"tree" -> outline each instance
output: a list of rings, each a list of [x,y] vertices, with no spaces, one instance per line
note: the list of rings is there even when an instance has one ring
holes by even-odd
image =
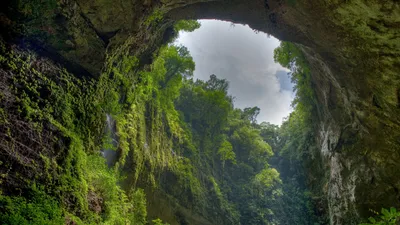
[[[266,215],[271,215],[270,207],[273,193],[279,193],[279,178],[279,172],[269,167],[267,161],[273,154],[271,147],[261,137],[260,128],[256,123],[256,118],[259,113],[258,106],[244,109],[234,109],[232,102],[232,97],[228,95],[229,82],[224,79],[220,79],[215,75],[211,75],[209,80],[205,81],[188,79],[184,83],[180,96],[176,102],[176,106],[181,112],[192,134],[192,142],[199,154],[187,154],[194,166],[198,171],[198,177],[213,176],[213,186],[218,187],[216,195],[218,196],[218,202],[208,201],[222,209],[219,218],[227,218],[225,224],[236,224],[240,223],[249,225],[268,224],[272,219]]]
[[[236,164],[236,155],[233,151],[233,147],[231,143],[229,141],[225,140],[224,140],[221,145],[218,151],[218,153],[220,156],[223,164],[222,165],[222,166],[224,169],[225,161],[229,160],[234,164]]]
[[[198,21],[194,20],[180,20],[175,23],[173,29],[171,29],[172,34],[171,43],[176,42],[174,41],[178,38],[180,31],[188,32],[192,32],[197,29],[200,28],[201,24]]]
[[[266,165],[264,169],[259,172],[254,178],[253,181],[252,181],[256,189],[260,192],[270,191],[275,185],[279,184],[283,183],[282,182],[279,176],[280,175],[278,171],[274,168],[269,168],[269,165]]]
[[[160,56],[165,60],[164,64],[166,71],[164,80],[161,85],[163,89],[173,77],[179,76],[180,80],[183,77],[191,77],[195,68],[195,64],[192,57],[191,57],[190,53],[186,47],[182,46],[175,47],[173,46],[162,48]]]
[[[197,29],[200,28],[201,24],[198,21],[194,20],[179,20],[181,21],[176,22],[174,26],[174,28],[176,32],[183,31],[188,32],[192,32]]]
[[[205,89],[210,90],[216,91],[220,91],[226,94],[228,94],[227,93],[229,86],[229,82],[225,79],[218,79],[216,75],[212,74],[209,79],[205,84]]]
[[[254,124],[258,121],[256,119],[260,112],[260,108],[256,106],[257,107],[249,107],[244,109],[243,112],[242,116],[243,118],[248,120],[253,124]]]
[[[292,103],[292,107],[297,107],[299,111],[305,111],[311,118],[311,114],[316,114],[317,107],[314,107],[318,104],[315,99],[315,94],[313,89],[313,85],[311,77],[311,72],[308,63],[301,50],[298,46],[292,43],[288,42],[281,42],[280,46],[274,50],[274,60],[279,63],[283,66],[291,70],[290,74],[292,82],[295,84],[294,89],[296,92],[296,96]]]

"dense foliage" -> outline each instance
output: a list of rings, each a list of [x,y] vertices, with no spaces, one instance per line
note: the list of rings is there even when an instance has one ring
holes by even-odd
[[[311,81],[311,73],[306,60],[300,48],[293,43],[285,42],[281,42],[280,46],[274,50],[274,60],[290,70],[289,74],[294,84],[294,89],[296,96],[292,103],[293,111],[284,121],[280,127],[266,123],[261,124],[263,137],[273,148],[275,155],[269,162],[279,170],[282,181],[282,195],[275,202],[273,210],[277,219],[280,224],[328,224],[328,220],[326,217],[327,209],[326,200],[323,196],[321,187],[324,183],[323,177],[324,177],[322,165],[315,163],[320,160],[311,160],[319,156],[319,152],[315,144],[315,136],[314,131],[315,127],[313,122],[314,118],[318,116],[313,85]],[[322,178],[318,182],[308,178],[315,176]],[[287,212],[291,212],[289,217]]]
[[[275,169],[269,167],[267,160],[273,154],[269,145],[263,141],[260,135],[260,130],[256,128],[250,119],[254,117],[248,110],[233,109],[232,97],[227,94],[228,82],[213,75],[207,81],[200,81],[186,80],[182,90],[181,96],[176,103],[177,107],[181,112],[191,134],[191,141],[194,148],[185,150],[184,156],[188,157],[196,169],[195,174],[200,181],[201,189],[205,190],[207,186],[211,186],[214,193],[208,194],[206,208],[211,204],[216,205],[221,209],[215,219],[225,224],[268,224],[269,209],[264,206],[271,198],[263,198],[274,192],[278,193],[276,186],[280,183],[279,174]]]
[[[1,141],[3,147],[10,150],[2,153],[4,157],[12,157],[11,161],[3,162],[4,172],[2,183],[8,186],[6,195],[1,196],[1,207],[5,210],[1,217],[10,224],[22,223],[35,212],[38,224],[55,223],[62,218],[73,223],[146,224],[149,220],[157,224],[161,223],[159,219],[147,218],[146,195],[157,189],[170,198],[176,199],[179,205],[220,224],[268,224],[275,223],[288,224],[293,221],[300,224],[297,220],[284,221],[286,211],[298,212],[292,208],[284,208],[290,206],[301,208],[306,206],[311,210],[307,196],[302,193],[305,189],[305,184],[296,184],[303,177],[299,175],[280,176],[278,170],[285,170],[279,164],[271,166],[268,162],[288,151],[290,156],[304,149],[291,135],[299,135],[294,131],[305,122],[296,118],[294,113],[281,129],[268,124],[257,125],[256,118],[260,111],[258,107],[235,109],[232,101],[233,97],[228,95],[229,82],[212,74],[207,81],[193,80],[194,63],[187,49],[182,46],[165,46],[160,48],[150,67],[138,70],[138,60],[127,53],[125,48],[116,49],[108,58],[106,68],[99,79],[79,79],[48,60],[40,57],[31,52],[12,47],[3,46],[1,62],[3,67],[2,89],[3,97],[1,128],[6,136]],[[291,69],[296,68],[293,76],[298,88],[298,93],[302,93],[295,104],[298,108],[303,99],[310,98],[310,94],[302,89],[309,83],[309,77],[304,80],[301,75],[309,73],[288,56],[284,55],[286,49],[282,55],[276,54],[277,60],[286,60]],[[197,21],[182,21],[175,24],[175,30],[194,30],[200,26]],[[117,156],[109,167],[101,154],[105,149],[115,151]],[[29,134],[33,142],[25,145],[22,139]],[[298,215],[307,222],[304,212],[300,208]],[[110,119],[115,121],[115,127],[106,127]],[[22,186],[24,195],[16,195]],[[23,124],[25,128],[12,127],[16,124]],[[301,144],[311,139],[300,139]],[[177,211],[178,216],[185,213]],[[279,154],[273,158],[273,152]]]
[[[187,49],[182,46],[165,45],[158,50],[149,65],[143,66],[136,57],[131,56],[128,43],[110,51],[102,74],[95,79],[85,78],[72,74],[50,60],[27,49],[6,45],[1,41],[0,76],[0,221],[5,224],[166,224],[163,220],[172,223],[189,224],[187,217],[195,215],[218,224],[327,224],[325,199],[320,193],[322,181],[309,180],[311,176],[323,178],[321,164],[310,165],[319,156],[315,144],[312,119],[318,115],[310,70],[300,48],[292,43],[284,42],[275,51],[275,61],[291,70],[292,80],[295,84],[296,97],[293,103],[294,111],[280,127],[266,123],[257,124],[256,119],[261,110],[257,107],[236,109],[233,104],[233,97],[228,95],[229,82],[212,74],[207,81],[193,80],[194,62]],[[30,24],[27,34],[44,38],[59,43],[58,37],[46,37],[46,21],[54,16],[57,3],[51,0],[43,4],[20,1],[23,7],[14,6]],[[172,42],[180,31],[193,31],[201,25],[196,21],[179,21],[174,24]],[[373,224],[394,223],[399,212],[382,210],[383,216],[369,221]],[[155,29],[164,17],[162,10],[155,10],[142,24]],[[159,202],[167,201],[172,211],[148,215],[152,210],[147,204],[151,201]],[[113,151],[114,159],[107,158],[105,151]]]
[[[363,223],[359,225],[393,225],[398,224],[398,223],[400,219],[400,212],[398,212],[395,208],[391,207],[389,210],[387,209],[382,208],[381,213],[381,214],[374,212],[377,216],[375,218],[371,217],[367,220],[369,220],[369,223]]]
[[[176,168],[176,158],[170,149],[174,142],[181,142],[183,138],[178,112],[174,108],[173,101],[179,94],[180,84],[183,76],[189,76],[194,69],[194,64],[186,49],[166,46],[160,49],[150,69],[137,70],[138,60],[126,53],[124,48],[117,49],[115,54],[109,56],[107,68],[98,79],[78,78],[47,59],[28,50],[6,45],[1,41],[0,118],[1,173],[0,182],[1,187],[0,204],[2,221],[8,224],[23,224],[28,222],[35,224],[60,224],[60,220],[75,224],[144,224],[148,223],[146,204],[146,195],[142,188],[137,187],[136,183],[156,185],[154,176],[165,168]],[[106,115],[115,119],[118,129],[118,141],[112,140],[109,132],[104,132]],[[118,159],[110,169],[100,153],[104,149],[111,149],[117,151]],[[182,29],[190,29],[189,21]],[[119,184],[126,184],[126,188],[122,188]]]
[[[259,111],[257,107],[242,110],[233,108],[232,97],[227,94],[229,83],[212,75],[208,81],[193,81],[190,77],[194,69],[194,64],[186,47],[165,46],[160,49],[151,66],[145,70],[137,70],[137,59],[128,56],[110,55],[109,60],[110,66],[98,80],[80,80],[45,59],[28,52],[3,46],[2,50],[3,78],[3,93],[10,93],[1,97],[9,104],[2,105],[2,118],[1,128],[6,136],[1,143],[5,148],[15,150],[1,153],[6,157],[13,157],[12,161],[2,162],[8,174],[2,176],[3,184],[11,185],[1,199],[3,211],[2,218],[12,224],[22,223],[34,213],[38,224],[51,224],[62,219],[76,223],[135,224],[147,224],[146,205],[146,195],[141,188],[157,187],[168,195],[177,199],[180,205],[190,208],[204,217],[226,224],[268,224],[274,220],[272,206],[274,199],[282,194],[279,173],[266,162],[273,154],[271,147],[262,139],[260,127],[254,122]],[[99,153],[101,149],[113,149],[118,155],[113,167],[109,168]],[[104,132],[105,114],[113,118],[116,124],[117,143],[113,142],[110,132]],[[20,145],[25,131],[37,135],[30,146]],[[25,129],[18,129],[12,126],[19,123],[27,124]],[[24,195],[20,197],[15,195],[22,186]],[[39,191],[35,191],[35,184],[41,185]],[[17,176],[21,171],[25,171],[22,176]],[[32,155],[34,148],[37,155]],[[57,152],[52,151],[55,145]]]

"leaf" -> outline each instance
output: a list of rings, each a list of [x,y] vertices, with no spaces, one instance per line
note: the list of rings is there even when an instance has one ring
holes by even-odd
[[[391,217],[390,216],[390,214],[388,210],[384,208],[382,208],[381,213],[387,218]]]

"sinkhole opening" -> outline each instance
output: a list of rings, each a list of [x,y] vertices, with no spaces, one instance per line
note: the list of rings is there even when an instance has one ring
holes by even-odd
[[[280,41],[274,37],[264,33],[256,31],[246,25],[217,20],[199,20],[201,27],[191,32],[180,31],[178,38],[172,44],[185,46],[189,51],[196,65],[193,80],[197,79],[207,81],[213,73],[220,79],[226,79],[229,83],[228,93],[235,98],[233,100],[235,108],[243,109],[256,106],[260,108],[260,112],[257,118],[257,123],[267,122],[273,124],[280,125],[283,119],[289,115],[292,110],[291,104],[295,94],[293,90],[294,85],[291,81],[288,69],[283,67],[277,62],[274,61],[274,49],[280,45]]]

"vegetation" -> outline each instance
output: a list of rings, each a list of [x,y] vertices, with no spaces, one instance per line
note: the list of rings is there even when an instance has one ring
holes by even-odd
[[[12,197],[0,195],[0,207],[2,210],[2,214],[0,214],[0,219],[3,224],[16,225],[25,225],[32,224],[36,225],[47,224],[63,224],[65,220],[61,209],[57,201],[48,196],[44,193],[40,191],[35,191],[28,200],[22,197]]]
[[[109,66],[98,80],[79,79],[48,60],[28,51],[4,45],[1,41],[1,109],[0,138],[1,152],[1,188],[4,192],[1,196],[1,219],[11,224],[25,224],[28,220],[37,224],[60,224],[60,220],[80,224],[147,224],[146,197],[143,191],[138,186],[156,185],[155,176],[166,168],[173,169],[185,164],[183,160],[178,161],[175,153],[172,149],[173,143],[182,143],[186,137],[179,116],[173,104],[179,93],[183,77],[190,76],[194,69],[194,64],[187,50],[183,47],[166,46],[161,48],[149,70],[137,70],[138,59],[120,53],[125,49],[116,50],[117,54],[109,56]],[[110,133],[104,133],[106,113],[116,120],[118,131],[118,145],[110,140]],[[119,154],[118,160],[113,168],[108,168],[104,159],[100,154],[100,149],[115,149]],[[176,29],[192,29],[189,22]],[[34,187],[35,183],[43,184],[39,193]],[[127,184],[123,190],[120,183]],[[24,140],[28,135],[30,142]]]
[[[260,211],[261,205],[265,203],[259,199],[267,192],[273,190],[274,183],[279,183],[279,175],[276,170],[268,169],[267,160],[272,154],[270,146],[262,140],[259,131],[248,118],[245,111],[233,108],[232,97],[227,94],[229,83],[225,80],[219,79],[213,74],[208,81],[194,81],[190,79],[186,81],[182,89],[182,93],[176,104],[177,108],[181,111],[184,120],[190,129],[192,136],[191,141],[195,148],[184,151],[183,155],[189,158],[196,169],[195,174],[204,192],[205,187],[212,186],[213,193],[206,196],[208,204],[203,206],[205,212],[212,203],[219,206],[220,210],[215,220],[230,224],[235,224],[239,222],[249,224],[268,224],[264,211]],[[270,178],[267,174],[275,171],[275,178]],[[212,178],[203,180],[203,176]],[[253,191],[255,186],[257,186],[257,191]]]
[[[163,9],[155,9],[147,18],[144,22],[144,23],[146,26],[150,26],[150,25],[154,26],[161,22],[161,21],[163,18],[164,14],[162,10]]]
[[[195,65],[186,47],[167,46],[161,47],[148,70],[137,70],[138,59],[124,55],[109,55],[109,65],[98,81],[77,78],[48,61],[31,53],[17,49],[9,49],[4,46],[2,64],[13,76],[4,76],[3,84],[8,104],[2,105],[3,118],[2,129],[7,136],[2,139],[2,145],[15,150],[3,153],[14,158],[13,163],[45,175],[40,177],[27,171],[21,176],[17,176],[21,169],[14,170],[10,163],[3,166],[8,170],[3,176],[3,183],[9,185],[8,179],[15,179],[16,186],[2,197],[2,207],[9,213],[1,215],[9,220],[23,221],[30,217],[30,206],[35,205],[38,223],[57,223],[61,218],[83,224],[101,223],[108,224],[146,224],[148,220],[146,210],[146,196],[141,188],[155,187],[178,200],[179,204],[205,217],[227,224],[268,224],[276,220],[273,209],[274,203],[282,194],[282,182],[277,171],[267,163],[273,154],[272,147],[263,140],[263,127],[255,123],[260,108],[234,109],[232,97],[227,94],[229,83],[212,75],[208,81],[191,80]],[[116,121],[117,144],[110,140],[110,134],[104,132],[106,112]],[[109,168],[99,153],[101,149],[114,149],[119,155],[114,167]],[[25,132],[37,134],[37,145],[16,147]],[[14,127],[18,120],[28,124],[28,130],[19,130]],[[31,187],[33,183],[45,184],[40,193]],[[24,116],[13,123],[9,122],[14,114]],[[16,195],[20,187],[24,187],[23,196]],[[33,148],[37,149],[37,156],[29,155]],[[57,152],[52,152],[53,145],[58,145]],[[185,23],[181,27],[197,27]],[[53,129],[52,133],[41,133]],[[160,220],[153,220],[158,225]]]
[[[299,126],[304,126],[305,119],[298,119],[296,115],[303,113],[303,118],[311,112],[301,105],[312,100],[312,95],[309,91],[309,72],[296,49],[288,44],[283,51],[276,50],[276,59],[294,70],[292,76],[297,85],[298,98],[294,104],[303,111],[297,110],[281,129],[276,128],[270,133],[270,126],[256,124],[256,118],[260,111],[258,107],[234,109],[232,97],[228,95],[229,82],[212,74],[208,81],[192,80],[195,65],[187,49],[182,46],[164,46],[159,49],[151,65],[143,70],[138,68],[139,60],[128,55],[125,48],[116,49],[113,54],[108,56],[106,68],[98,79],[79,79],[48,60],[28,51],[3,45],[0,61],[2,65],[2,97],[1,113],[2,147],[9,150],[1,153],[3,158],[12,158],[2,164],[2,189],[8,191],[1,196],[2,218],[11,224],[24,223],[30,218],[42,224],[55,224],[62,220],[80,224],[146,224],[150,221],[155,224],[163,224],[160,219],[148,218],[146,208],[146,196],[144,189],[156,189],[176,200],[180,205],[204,217],[222,224],[269,224],[283,221],[283,211],[294,209],[284,207],[288,204],[287,196],[304,200],[290,206],[297,207],[310,206],[308,197],[300,192],[306,190],[305,186],[286,185],[291,178],[281,177],[272,162],[274,152],[283,155],[299,155],[308,139],[291,137]],[[103,148],[116,151],[117,157],[112,167],[108,167],[100,152]],[[181,21],[175,24],[175,30],[193,30],[199,27],[199,23],[194,21]],[[115,121],[116,141],[109,132],[104,132],[106,114]],[[28,143],[22,139],[28,135],[33,142]],[[42,185],[40,191],[35,188],[35,183]]]
[[[367,220],[369,220],[369,223],[363,223],[359,225],[370,225],[374,224],[379,225],[393,225],[398,224],[398,223],[400,219],[400,212],[396,212],[398,211],[394,208],[392,206],[389,210],[384,208],[382,208],[380,216],[379,213],[375,212],[374,213],[378,215],[376,218],[371,217]]]
[[[321,193],[325,181],[322,166],[311,159],[318,157],[319,151],[315,145],[314,120],[318,115],[310,70],[307,62],[300,48],[292,43],[282,41],[280,46],[274,50],[274,60],[290,70],[290,75],[294,84],[294,89],[296,96],[292,103],[294,110],[283,123],[280,127],[265,123],[261,124],[263,138],[273,147],[275,155],[269,162],[276,167],[280,174],[282,181],[282,193],[279,197],[275,199],[273,211],[280,224],[328,224],[327,213],[327,203],[323,193]],[[306,179],[311,176],[321,177],[320,181],[310,181]],[[287,217],[287,212],[291,212],[291,216]],[[309,170],[305,168],[314,168]]]
[[[200,28],[201,24],[198,21],[194,20],[181,20],[177,22],[176,22],[174,26],[175,31],[178,32],[180,31],[191,32],[199,28]]]
[[[290,70],[296,93],[293,105],[294,111],[280,127],[267,123],[257,124],[258,107],[236,109],[233,104],[233,97],[228,95],[229,82],[212,74],[207,81],[193,80],[194,62],[188,50],[183,46],[165,45],[154,54],[151,65],[139,66],[139,59],[130,55],[127,46],[121,46],[108,55],[106,64],[101,76],[95,79],[76,77],[49,60],[30,51],[13,46],[7,46],[1,41],[0,70],[0,167],[0,220],[6,224],[166,224],[178,221],[182,224],[187,224],[182,208],[218,224],[327,224],[325,199],[321,193],[324,175],[321,165],[310,160],[319,156],[316,150],[314,129],[312,119],[319,116],[308,62],[299,47],[292,43],[284,42],[274,52],[274,60]],[[51,21],[58,6],[57,2],[47,1],[43,4],[29,4],[22,1],[22,6],[14,6],[32,26],[29,35],[42,35],[50,32],[39,16],[43,14],[47,21]],[[174,205],[175,221],[162,214],[154,218],[148,218],[147,202],[157,190]],[[369,219],[370,224],[395,224],[400,214],[394,209],[382,210],[382,216]],[[193,31],[201,26],[197,21],[179,21],[174,24],[175,37],[180,31]],[[163,19],[163,10],[156,10],[143,22],[146,27],[156,27]],[[116,158],[110,167],[101,153],[105,150],[115,151]],[[116,123],[106,131],[106,115]],[[319,181],[308,181],[305,173],[321,177]]]
[[[5,101],[2,107],[4,114],[4,119],[0,125],[2,131],[1,147],[7,151],[2,151],[2,160],[5,156],[10,159],[2,164],[2,190],[7,192],[2,198],[3,203],[0,207],[8,210],[1,216],[10,221],[10,224],[20,223],[32,217],[32,207],[37,209],[35,221],[39,224],[59,224],[61,214],[64,220],[70,220],[76,223],[94,224],[102,221],[106,224],[121,224],[133,220],[128,214],[136,218],[141,212],[133,209],[132,199],[145,202],[145,198],[134,198],[137,191],[127,195],[117,184],[121,178],[118,171],[107,168],[105,161],[99,154],[101,146],[104,123],[104,117],[98,96],[96,92],[100,91],[92,80],[80,80],[45,59],[41,58],[30,52],[22,51],[18,49],[7,49],[4,45],[2,55],[2,72],[3,76],[2,85]],[[41,184],[41,191],[35,191],[35,183]],[[16,196],[18,192],[23,192],[23,196]],[[30,137],[30,143],[25,140],[26,136]]]

